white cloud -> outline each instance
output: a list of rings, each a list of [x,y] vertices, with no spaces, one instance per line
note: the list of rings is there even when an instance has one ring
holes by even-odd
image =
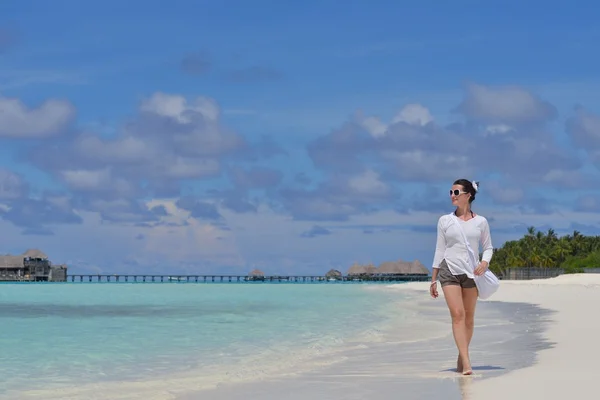
[[[408,151],[394,150],[382,150],[382,157],[389,162],[392,166],[393,173],[402,180],[417,181],[421,181],[425,182],[434,178],[438,180],[453,179],[457,176],[468,176],[476,171],[469,156],[464,154],[448,152],[448,154],[434,152],[423,150],[412,150]]]
[[[68,262],[73,274],[81,267],[96,271],[169,272],[203,273],[222,270],[222,266],[229,266],[239,273],[245,273],[257,265],[269,273],[293,273],[297,271],[323,273],[332,266],[346,271],[353,262],[379,262],[399,259],[410,260],[417,258],[427,266],[431,263],[435,244],[435,228],[437,220],[441,214],[421,211],[402,214],[389,210],[353,215],[346,221],[339,221],[322,225],[332,233],[309,240],[299,238],[315,224],[311,221],[298,221],[263,204],[256,213],[238,214],[219,208],[230,230],[192,218],[190,212],[176,207],[176,199],[156,199],[143,204],[146,209],[164,205],[168,214],[160,217],[155,223],[144,225],[119,225],[103,224],[98,213],[81,211],[83,223],[77,226],[55,225],[56,235],[36,239],[36,246],[49,253],[54,262]],[[476,211],[490,220],[494,242],[497,247],[505,240],[521,237],[528,225],[539,227],[550,225],[558,231],[572,231],[573,224],[588,224],[598,220],[596,212],[570,212],[564,209],[548,215],[524,214],[511,207],[491,207],[479,204]],[[9,237],[7,248],[22,251],[30,246],[30,237],[19,235],[15,227],[0,220],[0,227]],[[112,252],[108,254],[99,246],[88,245],[101,242],[110,246]],[[114,209],[128,204],[115,202],[111,205]],[[597,202],[590,200],[584,205],[597,207]],[[374,233],[367,235],[362,232],[367,229]],[[130,265],[122,264],[127,259]]]
[[[107,168],[99,170],[72,170],[62,171],[62,175],[71,188],[79,190],[94,190],[100,188],[110,182],[110,170]]]
[[[573,182],[583,182],[582,163],[577,154],[559,146],[553,133],[547,127],[549,120],[555,116],[554,107],[523,88],[516,86],[495,87],[474,84],[467,86],[464,99],[458,109],[467,118],[446,126],[436,124],[427,108],[417,103],[410,103],[404,106],[390,125],[384,125],[378,117],[356,114],[353,120],[311,142],[308,147],[309,154],[316,166],[329,173],[349,174],[369,168],[385,177],[386,183],[395,182],[439,183],[463,176],[474,176],[499,175],[503,179],[515,181],[517,186],[548,186],[559,183],[573,186]]]
[[[361,125],[374,137],[379,137],[384,135],[387,130],[387,125],[381,122],[379,118],[375,117],[366,117],[360,121]]]
[[[410,125],[417,125],[422,126],[427,124],[433,121],[433,117],[428,109],[420,104],[409,104],[404,106],[400,112],[393,118],[392,123],[404,122]]]
[[[82,169],[74,170],[65,170],[60,172],[63,181],[67,184],[70,189],[83,192],[107,193],[113,196],[125,198],[135,196],[139,191],[128,181],[120,177],[115,175],[111,168],[106,167],[101,169],[89,170]]]
[[[0,167],[0,200],[14,200],[22,198],[27,194],[28,188],[25,182],[21,176],[9,170]]]
[[[171,163],[165,165],[164,174],[165,178],[180,179],[196,179],[210,176],[214,176],[218,174],[220,170],[220,165],[218,161],[214,159],[202,159],[200,160],[192,158],[182,157],[176,157]]]
[[[105,138],[86,132],[64,140],[53,146],[40,146],[29,153],[33,162],[60,179],[82,199],[82,204],[92,204],[91,200],[121,198],[130,201],[144,197],[169,195],[179,193],[181,182],[214,178],[222,172],[223,159],[245,146],[244,137],[221,126],[219,107],[214,100],[203,97],[194,98],[190,100],[178,95],[172,95],[159,92],[142,101],[137,115],[117,131],[117,135]],[[112,215],[124,215],[122,211]]]
[[[45,137],[53,136],[61,132],[73,119],[75,115],[75,109],[69,102],[61,100],[53,99],[47,100],[36,108],[29,108],[22,102],[15,98],[0,97],[0,137],[30,138]]]
[[[515,85],[511,85],[499,87],[493,87],[472,83],[467,85],[466,90],[466,97],[456,110],[471,119],[497,123],[503,123],[514,124],[536,122],[543,122],[555,117],[557,113],[556,108],[547,102],[541,100],[528,91],[521,87]]]
[[[142,102],[140,108],[141,112],[149,112],[161,116],[174,118],[181,123],[187,123],[192,122],[190,112],[197,113],[210,120],[215,121],[219,118],[220,110],[218,106],[214,100],[204,97],[197,97],[190,104],[184,96],[167,94],[158,92]]]
[[[557,169],[552,169],[546,174],[542,177],[543,182],[552,183],[558,184],[561,187],[565,187],[569,188],[576,187],[580,187],[585,184],[586,180],[586,176],[578,171],[568,171]],[[591,183],[591,180],[587,181]],[[593,179],[596,181],[598,179]]]
[[[511,126],[504,124],[494,124],[496,125],[491,125],[487,126],[485,130],[485,134],[492,136],[493,135],[501,135],[506,134],[514,130]]]
[[[74,151],[80,154],[85,154],[90,158],[105,163],[115,163],[132,164],[150,161],[150,158],[159,154],[161,149],[153,142],[140,137],[130,136],[124,136],[112,141],[103,140],[98,136],[90,134],[78,136],[75,141],[73,147]]]
[[[485,188],[485,192],[489,194],[492,199],[498,203],[503,204],[516,204],[523,200],[525,195],[525,191],[519,186],[516,186],[514,183],[493,181],[487,181],[483,183],[483,187]]]
[[[378,117],[372,116],[365,117],[362,113],[357,113],[356,118],[360,126],[361,126],[375,138],[385,136],[390,126],[399,123],[405,123],[414,126],[423,126],[433,121],[433,117],[428,109],[420,104],[406,104],[393,118],[390,124],[385,124]]]
[[[566,123],[567,132],[569,133],[576,145],[586,149],[591,154],[600,150],[600,117],[584,109],[578,109],[573,116],[568,119]]]
[[[353,262],[377,262],[417,255],[428,266],[435,242],[435,225],[439,214],[425,211],[452,207],[436,185],[461,177],[476,177],[483,182],[476,210],[493,219],[493,228],[500,232],[495,238],[519,237],[527,225],[550,225],[566,230],[574,223],[588,223],[589,214],[541,206],[547,215],[527,214],[533,188],[564,186],[566,182],[585,182],[579,165],[558,147],[544,125],[553,115],[544,102],[520,88],[495,89],[477,85],[468,90],[461,109],[467,120],[444,127],[436,124],[426,106],[410,102],[397,112],[388,124],[373,116],[358,116],[310,144],[309,153],[321,174],[309,183],[286,187],[286,168],[256,163],[249,157],[240,162],[236,155],[248,149],[244,137],[222,126],[218,104],[213,99],[156,93],[141,102],[138,113],[111,137],[100,137],[88,133],[64,137],[31,153],[31,157],[75,194],[46,197],[40,202],[22,198],[28,193],[11,174],[0,175],[0,198],[11,204],[2,214],[6,220],[25,228],[51,227],[62,240],[97,242],[107,239],[113,249],[112,259],[131,262],[131,268],[142,269],[152,266],[205,269],[220,264],[245,269],[253,264],[275,272],[300,266],[322,272],[329,266],[340,265],[343,270]],[[225,186],[210,186],[203,196],[200,180],[219,176],[224,170]],[[594,119],[579,115],[579,134],[594,134]],[[55,210],[62,211],[65,220],[74,223],[73,204],[84,220],[80,226],[59,225],[64,220],[55,216]],[[93,248],[90,255],[81,250],[73,251],[79,260],[101,259],[102,253]],[[330,234],[306,239],[299,238],[317,224]],[[598,204],[595,198],[581,198],[580,208],[589,211]],[[40,241],[58,248],[61,241],[50,236]],[[44,214],[48,223],[34,225],[36,212]],[[183,198],[182,184],[191,183]],[[489,208],[486,198],[501,206]],[[24,243],[24,238],[16,238],[13,243]],[[486,180],[491,174],[497,181]]]
[[[376,172],[370,169],[358,175],[349,178],[348,183],[349,187],[354,191],[360,194],[380,196],[389,194],[390,189],[388,185],[380,180],[380,175]]]

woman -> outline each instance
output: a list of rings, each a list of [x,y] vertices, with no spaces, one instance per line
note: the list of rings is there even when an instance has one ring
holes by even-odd
[[[458,349],[457,372],[467,375],[472,375],[472,368],[469,356],[469,345],[473,336],[475,308],[478,296],[478,290],[474,280],[474,275],[483,275],[487,269],[492,257],[493,249],[488,222],[483,216],[475,214],[471,209],[471,205],[478,191],[478,184],[465,179],[460,179],[455,181],[450,191],[451,202],[456,208],[453,213],[441,216],[438,221],[436,250],[434,255],[430,293],[433,298],[438,298],[437,280],[439,279],[451,316],[454,340]],[[461,227],[471,247],[477,256],[480,243],[482,248],[482,259],[475,269],[470,265],[468,250],[459,227]]]

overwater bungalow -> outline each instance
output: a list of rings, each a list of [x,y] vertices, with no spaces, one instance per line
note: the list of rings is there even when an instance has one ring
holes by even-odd
[[[0,256],[0,281],[41,281],[62,282],[66,281],[67,273],[67,265],[53,265],[46,255],[41,251],[37,249],[30,249],[20,255],[6,255]]]
[[[325,275],[326,279],[330,280],[328,281],[342,280],[343,277],[341,271],[336,270],[334,269],[330,269]]]
[[[253,269],[255,270],[250,271],[248,275],[247,280],[252,281],[264,281],[265,279],[265,273],[262,271],[258,269]]]
[[[408,276],[406,275],[427,277],[430,273],[425,266],[418,260],[410,262],[399,260],[397,261],[388,261],[381,263],[377,268],[373,264],[361,265],[356,263],[351,266],[348,271],[348,275],[352,280],[390,278]]]
[[[378,275],[428,275],[429,272],[425,266],[418,260],[410,262],[400,260],[398,261],[394,261],[384,262],[377,268],[376,273]]]
[[[367,265],[362,265],[355,263],[349,269],[347,273],[349,276],[353,276],[372,275],[377,272],[377,268],[371,263]]]

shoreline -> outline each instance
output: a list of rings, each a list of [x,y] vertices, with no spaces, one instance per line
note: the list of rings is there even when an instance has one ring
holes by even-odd
[[[473,384],[473,378],[484,380],[503,375],[512,370],[527,367],[535,362],[536,350],[551,346],[540,337],[548,312],[540,307],[523,302],[510,304],[482,304],[473,342],[474,376],[465,378],[455,372],[456,352],[452,335],[449,315],[444,301],[434,300],[422,288],[428,289],[428,283],[385,285],[382,289],[408,296],[408,301],[402,304],[404,313],[406,307],[407,316],[394,332],[388,332],[383,342],[365,344],[343,354],[344,358],[337,363],[290,376],[271,377],[260,381],[237,384],[223,384],[214,389],[194,392],[178,396],[177,400],[192,400],[206,398],[214,400],[238,400],[249,398],[298,400],[309,398],[338,399],[363,399],[367,398],[396,399],[399,393],[403,393],[403,397],[411,400],[432,399],[440,396],[448,400],[467,400]]]
[[[350,318],[361,323],[341,324],[348,327],[356,325],[353,329],[339,331],[334,327],[341,322],[330,321],[333,325],[317,336],[311,337],[310,326],[298,325],[298,329],[309,329],[308,336],[299,336],[295,346],[289,338],[259,346],[249,345],[255,347],[255,351],[231,358],[231,362],[206,365],[191,365],[180,370],[152,376],[149,375],[133,379],[123,378],[117,380],[100,378],[92,381],[80,382],[75,381],[64,384],[48,385],[44,387],[16,388],[0,393],[0,398],[15,399],[35,398],[54,399],[72,399],[87,398],[126,399],[136,398],[153,399],[173,399],[180,395],[195,391],[209,390],[224,385],[232,385],[263,381],[275,378],[283,378],[328,367],[345,359],[344,353],[360,350],[365,344],[382,342],[386,340],[382,333],[389,331],[390,318],[379,318],[376,314],[389,315],[388,307],[394,308],[395,301],[402,302],[403,297],[380,291],[385,285],[354,287],[348,293],[353,293],[350,298],[354,297],[360,288],[362,301],[353,306],[357,313],[337,307],[342,311],[341,318]],[[330,301],[339,301],[344,298],[343,293],[348,292],[348,288],[341,288],[338,297],[331,297]],[[243,340],[248,336],[242,336],[237,340]],[[323,321],[323,326],[327,327],[327,321]],[[292,328],[295,322],[290,318]],[[365,312],[371,316],[364,318]]]

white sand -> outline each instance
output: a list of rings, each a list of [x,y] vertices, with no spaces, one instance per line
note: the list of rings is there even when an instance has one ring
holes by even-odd
[[[525,281],[502,281],[500,289],[489,301],[515,302],[532,303],[556,312],[550,316],[551,322],[543,336],[555,344],[552,348],[540,351],[536,362],[533,366],[509,372],[500,376],[478,381],[474,376],[467,392],[463,394],[463,400],[480,400],[511,399],[544,400],[580,398],[599,398],[597,386],[600,379],[600,344],[600,313],[597,308],[600,304],[600,274],[573,274],[548,279]],[[428,290],[428,283],[417,283],[406,285],[406,289]],[[437,300],[444,301],[442,294]]]
[[[472,400],[482,399],[489,400],[513,398],[530,400],[541,399],[547,400],[577,398],[599,398],[597,384],[600,377],[600,347],[597,343],[600,339],[600,313],[597,308],[600,304],[600,274],[577,274],[542,280],[509,282],[502,282],[502,288],[494,300],[531,302],[556,311],[552,318],[553,322],[544,336],[556,344],[554,348],[539,352],[538,363],[529,368],[518,370],[500,377],[482,381],[472,387]]]

